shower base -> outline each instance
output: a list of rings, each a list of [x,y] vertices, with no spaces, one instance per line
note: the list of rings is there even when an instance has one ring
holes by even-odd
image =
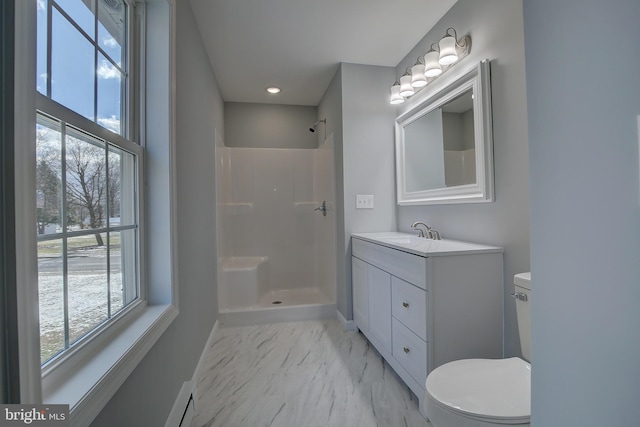
[[[224,325],[249,325],[253,324],[283,322],[307,320],[319,320],[336,318],[337,313],[336,304],[316,288],[303,288],[287,290],[273,290],[265,293],[254,306],[219,310],[219,322]]]

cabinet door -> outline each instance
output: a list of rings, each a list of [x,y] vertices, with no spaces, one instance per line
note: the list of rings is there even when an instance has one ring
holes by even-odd
[[[357,327],[362,331],[366,333],[369,331],[369,301],[368,268],[368,264],[361,260],[355,257],[352,257],[352,289],[354,320]]]
[[[391,353],[391,278],[390,274],[382,270],[371,265],[368,265],[369,289],[369,325],[370,335],[372,340],[376,346],[381,345],[387,352]]]

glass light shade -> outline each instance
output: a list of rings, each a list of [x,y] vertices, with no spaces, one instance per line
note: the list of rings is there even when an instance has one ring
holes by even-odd
[[[425,68],[423,64],[418,63],[411,68],[411,83],[412,87],[416,88],[420,88],[426,86],[427,82],[426,77],[424,72]]]
[[[456,50],[456,41],[455,37],[451,36],[445,36],[440,40],[439,44],[440,50],[439,63],[442,65],[449,65],[454,63],[458,60],[458,56]]]
[[[404,98],[400,95],[400,84],[394,84],[391,88],[391,93],[390,104],[395,105],[400,104],[404,102]]]
[[[414,95],[415,91],[412,85],[411,84],[411,75],[406,74],[408,75],[403,75],[400,79],[400,90],[399,94],[404,97],[406,97]]]
[[[438,76],[442,73],[442,69],[439,63],[439,52],[434,50],[429,52],[425,55],[425,77],[434,77]]]

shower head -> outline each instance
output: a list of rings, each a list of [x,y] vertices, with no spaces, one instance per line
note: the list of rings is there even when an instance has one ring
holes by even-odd
[[[320,123],[324,123],[326,126],[326,119],[320,119],[322,120],[318,120],[313,126],[314,127],[309,128],[309,131],[313,133],[316,129],[317,127]]]

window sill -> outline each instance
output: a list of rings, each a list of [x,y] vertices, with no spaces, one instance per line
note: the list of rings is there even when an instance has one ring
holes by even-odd
[[[121,331],[118,335],[102,348],[97,355],[74,367],[73,372],[54,388],[46,393],[42,398],[45,403],[58,404],[70,404],[70,425],[88,425],[99,413],[171,323],[177,317],[178,311],[174,305],[147,306],[142,314]]]

